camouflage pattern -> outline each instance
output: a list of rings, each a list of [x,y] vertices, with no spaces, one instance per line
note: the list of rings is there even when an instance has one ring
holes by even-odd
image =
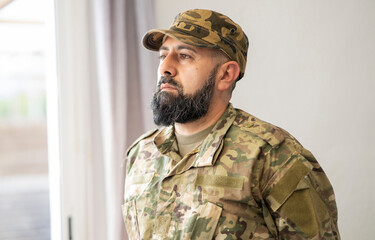
[[[310,152],[305,149],[290,135],[286,131],[260,120],[241,110],[235,109],[230,104],[226,111],[200,146],[183,158],[179,156],[173,127],[166,127],[146,133],[129,149],[127,157],[127,172],[123,210],[124,220],[130,239],[205,239],[288,239],[292,240],[303,239],[340,239],[337,224],[337,211],[333,189],[323,170]]]
[[[248,46],[249,46],[248,39],[242,28],[228,17],[212,10],[195,9],[183,12],[177,15],[171,27],[167,30],[157,29],[150,30],[143,38],[143,45],[148,49],[158,51],[165,35],[176,39],[187,44],[199,47],[214,48],[222,50],[230,59],[235,61],[239,64],[240,70],[239,80],[243,77],[246,66]]]

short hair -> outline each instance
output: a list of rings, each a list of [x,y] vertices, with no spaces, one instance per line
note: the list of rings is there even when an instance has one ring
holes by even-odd
[[[217,64],[220,65],[221,65],[229,61],[231,61],[230,57],[224,52],[222,50],[213,48],[211,52],[211,55],[212,57],[217,59],[218,60]],[[239,80],[239,75],[236,80],[233,82],[231,91],[233,92],[234,88],[235,89],[237,81]]]
[[[219,49],[212,48],[211,54],[213,58],[217,58],[219,60],[218,63],[218,64],[222,64],[231,60],[229,56],[226,53]]]

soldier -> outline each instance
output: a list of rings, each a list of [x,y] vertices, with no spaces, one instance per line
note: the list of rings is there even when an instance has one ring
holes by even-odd
[[[229,101],[236,82],[244,76],[247,56],[248,40],[241,27],[226,16],[213,11],[196,9],[180,13],[168,30],[155,29],[150,31],[143,37],[143,45],[148,49],[160,52],[159,79],[152,103],[154,122],[162,127],[144,134],[127,151],[127,161],[125,191],[125,202],[122,207],[125,224],[130,239],[325,239],[340,239],[337,224],[337,211],[333,189],[324,172],[312,154],[287,132],[232,106]]]

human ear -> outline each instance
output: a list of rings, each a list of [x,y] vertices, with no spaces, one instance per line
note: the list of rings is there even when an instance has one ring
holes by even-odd
[[[220,70],[221,74],[219,75],[220,77],[218,80],[217,86],[218,90],[224,91],[232,88],[233,84],[237,79],[240,73],[240,69],[238,63],[235,61],[229,61],[221,65]]]

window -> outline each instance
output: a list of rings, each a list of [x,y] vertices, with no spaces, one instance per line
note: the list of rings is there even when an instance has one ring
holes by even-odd
[[[50,221],[49,198],[46,111],[45,56],[44,48],[45,38],[44,14],[45,12],[45,0],[2,0],[0,4],[0,138],[0,239],[36,239],[41,240],[50,239]]]

